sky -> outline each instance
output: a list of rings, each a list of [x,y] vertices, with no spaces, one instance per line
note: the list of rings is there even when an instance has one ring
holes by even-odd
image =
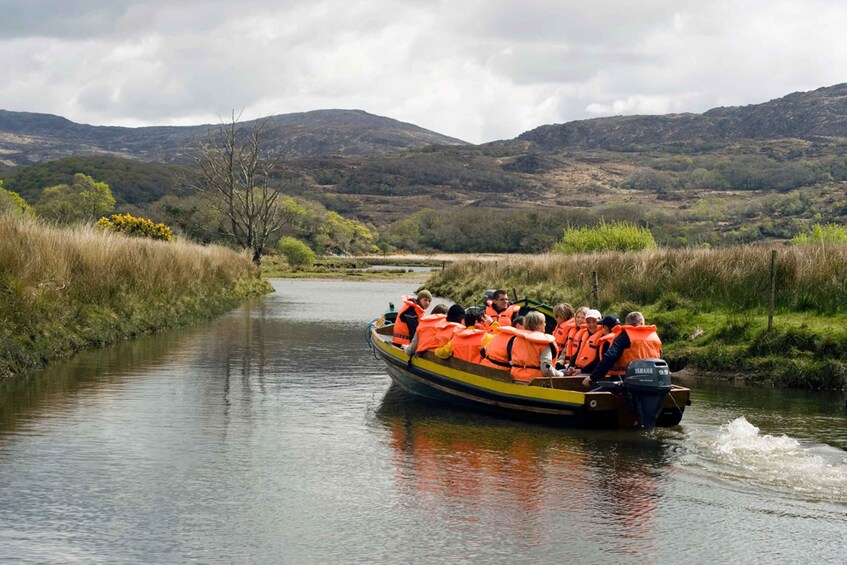
[[[216,123],[236,109],[244,119],[329,108],[358,109],[407,122],[473,143],[512,138],[540,125],[612,115],[702,112],[715,107],[761,103],[791,93],[847,82],[847,2],[833,1],[541,0],[0,0],[0,109],[57,114],[81,124],[134,126]]]

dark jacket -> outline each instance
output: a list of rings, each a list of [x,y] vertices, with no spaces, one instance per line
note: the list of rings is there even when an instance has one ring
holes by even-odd
[[[631,341],[626,331],[622,331],[615,339],[600,361],[596,364],[591,373],[590,378],[592,382],[602,379],[614,365],[622,355],[625,349],[631,346]]]

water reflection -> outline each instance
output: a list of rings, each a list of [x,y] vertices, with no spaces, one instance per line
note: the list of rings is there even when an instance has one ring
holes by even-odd
[[[131,378],[165,366],[170,356],[202,330],[188,328],[118,343],[110,347],[82,352],[66,360],[54,363],[48,369],[7,379],[0,379],[0,440],[19,431],[19,426],[42,414],[61,410],[71,404],[78,395],[85,392],[108,395]]]
[[[671,467],[669,451],[660,438],[646,435],[595,434],[500,421],[481,414],[457,412],[448,408],[438,408],[413,398],[393,385],[377,410],[378,419],[390,434],[389,444],[394,452],[396,487],[406,495],[409,506],[425,505],[436,515],[449,508],[449,514],[473,523],[484,523],[530,547],[545,543],[553,533],[562,532],[574,539],[603,540],[607,552],[638,555],[645,558],[656,555],[654,523],[660,494],[659,483]],[[585,557],[585,553],[574,545],[570,550],[574,556]]]

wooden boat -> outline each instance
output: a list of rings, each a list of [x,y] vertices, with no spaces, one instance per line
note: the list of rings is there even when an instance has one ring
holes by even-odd
[[[670,383],[670,373],[662,360],[645,361],[637,371],[618,382],[608,381],[590,392],[582,386],[584,376],[537,378],[528,385],[514,384],[508,372],[452,358],[444,361],[429,351],[409,356],[392,343],[393,317],[389,314],[371,322],[368,331],[368,341],[376,357],[383,361],[392,380],[407,392],[434,400],[511,417],[539,421],[556,425],[596,428],[645,428],[675,426],[681,421],[685,407],[690,404],[690,390]],[[520,301],[521,311],[539,310],[550,318],[552,311],[548,306],[527,299]]]

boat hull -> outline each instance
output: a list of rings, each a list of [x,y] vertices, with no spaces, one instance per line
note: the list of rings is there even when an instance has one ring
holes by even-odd
[[[493,370],[458,360],[440,360],[429,352],[410,358],[390,342],[390,328],[372,328],[370,338],[375,355],[385,363],[390,377],[403,390],[430,400],[483,411],[505,417],[536,421],[561,426],[600,428],[622,428],[639,427],[638,419],[626,396],[603,392],[589,392],[581,389],[582,377],[563,377],[555,379],[537,379],[532,386],[514,384],[506,372]],[[656,423],[659,428],[679,424],[689,399],[689,389],[675,386],[666,399]]]

